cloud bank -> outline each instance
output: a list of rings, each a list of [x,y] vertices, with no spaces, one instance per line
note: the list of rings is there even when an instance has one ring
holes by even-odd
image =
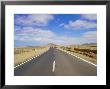
[[[35,45],[40,44],[38,43],[42,44],[55,43],[53,44],[66,45],[76,44],[91,43],[96,43],[97,41],[97,30],[96,32],[97,26],[97,16],[94,14],[84,14],[79,16],[81,17],[75,20],[69,19],[68,21],[65,17],[65,14],[63,20],[65,21],[63,21],[60,19],[61,15],[57,15],[58,18],[55,17],[55,15],[47,14],[29,14],[27,15],[16,15],[15,22],[15,26],[14,35],[15,45],[16,43],[16,42],[24,44],[27,43],[26,45],[30,44]],[[67,31],[68,32],[75,34],[75,31],[77,36],[71,35],[67,35]],[[59,35],[58,30],[61,30],[62,35]],[[57,21],[57,25],[53,22],[56,22],[57,18],[59,21]],[[51,27],[50,23],[54,23],[53,27],[52,25]],[[79,34],[80,32],[80,36]],[[57,27],[57,30],[56,28]]]
[[[34,26],[32,25],[41,26],[47,26],[49,22],[50,21],[54,19],[54,16],[49,14],[30,14],[32,15],[28,15],[18,16],[20,15],[16,16],[16,17],[15,21],[16,25],[22,25],[25,26],[23,25]]]
[[[64,35],[60,36],[54,33],[50,30],[38,28],[35,28],[35,29],[31,27],[24,27],[23,29],[19,31],[15,31],[15,35],[16,35],[15,39],[16,41],[27,42],[34,42],[38,43],[36,42],[45,43],[53,43],[62,45],[65,44],[65,45],[72,44],[78,44],[92,42],[92,43],[96,41],[97,32],[95,31],[90,31],[83,33],[80,37],[76,37],[66,36]]]
[[[67,29],[74,30],[80,30],[91,29],[95,28],[96,30],[97,26],[97,22],[96,24],[97,16],[96,14],[84,14],[80,16],[82,17],[74,21],[71,20],[67,22],[69,23],[64,24],[66,23],[62,23],[58,26],[62,26]]]

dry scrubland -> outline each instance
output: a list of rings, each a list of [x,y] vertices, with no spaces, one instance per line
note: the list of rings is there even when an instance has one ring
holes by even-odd
[[[95,64],[97,64],[97,45],[72,45],[70,46],[63,46],[61,47],[62,49],[70,52],[77,56],[81,57],[82,58]]]
[[[48,50],[49,47],[21,47],[17,48],[14,48],[14,66],[15,66],[31,58],[44,52]]]

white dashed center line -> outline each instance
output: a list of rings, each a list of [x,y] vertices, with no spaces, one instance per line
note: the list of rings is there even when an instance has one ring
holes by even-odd
[[[53,68],[52,70],[54,73],[55,69],[55,61],[53,61]]]

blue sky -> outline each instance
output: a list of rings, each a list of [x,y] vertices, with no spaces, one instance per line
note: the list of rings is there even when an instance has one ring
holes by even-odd
[[[58,44],[61,45],[65,45],[89,43],[97,43],[97,15],[95,14],[15,14],[14,17],[14,45],[15,47],[20,46],[29,46],[44,45],[50,43]]]

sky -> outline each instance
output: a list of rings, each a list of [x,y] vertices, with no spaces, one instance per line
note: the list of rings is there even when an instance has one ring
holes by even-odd
[[[52,43],[60,45],[73,45],[77,44],[92,43],[97,43],[97,15],[95,14],[15,14],[14,17],[14,45],[15,47],[20,46],[34,46],[45,45],[49,43]]]

